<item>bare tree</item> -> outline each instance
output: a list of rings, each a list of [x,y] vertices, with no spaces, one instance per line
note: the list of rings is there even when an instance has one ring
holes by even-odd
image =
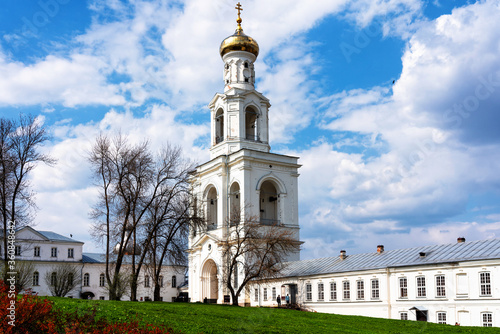
[[[32,261],[16,261],[16,265],[15,270],[16,274],[15,285],[17,291],[25,290],[32,286],[33,280],[33,274],[36,270]]]
[[[131,280],[131,273],[128,271],[123,271],[119,273],[118,272],[116,279],[112,279],[113,282],[116,282],[112,292],[109,285],[105,285],[105,289],[108,293],[110,296],[111,292],[115,295],[115,300],[121,300],[121,298],[125,295],[130,292]]]
[[[62,263],[53,267],[48,271],[46,273],[44,277],[45,282],[49,288],[50,291],[53,296],[61,297],[65,296],[76,288],[81,279],[78,268],[76,266],[69,263]]]
[[[222,279],[223,283],[228,289],[231,295],[233,305],[238,305],[238,297],[252,279],[259,279],[263,280],[277,278],[285,268],[285,263],[287,256],[300,250],[300,242],[296,239],[294,231],[279,225],[262,225],[259,218],[254,216],[246,217],[240,222],[240,214],[230,214],[231,217],[225,239],[221,243],[222,258],[224,262],[222,272]],[[238,219],[233,222],[232,219]]]
[[[176,198],[186,193],[187,175],[191,167],[182,158],[180,149],[168,146],[155,155],[151,153],[147,141],[137,145],[130,145],[124,136],[118,135],[112,140],[102,135],[96,140],[89,158],[100,188],[100,201],[95,205],[91,215],[95,221],[92,234],[106,245],[106,278],[110,294],[110,299],[118,299],[115,291],[125,255],[132,255],[131,276],[131,300],[137,300],[137,289],[139,274],[145,259],[148,247],[152,247],[151,240],[158,230],[160,225],[165,223],[166,218],[160,219],[151,216],[156,207],[158,211],[163,206],[169,214],[164,217],[170,218],[173,212],[172,205],[177,202]],[[109,266],[112,261],[114,266]]]
[[[42,124],[38,119],[31,116],[26,116],[20,115],[19,120],[14,121],[0,117],[0,212],[3,222],[2,229],[6,232],[8,222],[15,222],[17,227],[30,224],[32,217],[32,212],[36,207],[34,201],[34,193],[30,189],[30,185],[28,176],[39,162],[51,165],[55,164],[55,160],[48,155],[39,152],[39,148],[50,138]],[[7,238],[3,238],[3,248],[7,251]],[[7,253],[5,250],[4,255],[4,263],[7,264]]]

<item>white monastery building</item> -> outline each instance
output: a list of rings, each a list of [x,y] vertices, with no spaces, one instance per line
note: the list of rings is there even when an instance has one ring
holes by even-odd
[[[52,274],[57,272],[57,267],[66,264],[72,264],[78,269],[81,278],[77,283],[77,287],[65,297],[78,298],[88,298],[108,300],[109,296],[105,287],[105,254],[87,253],[82,252],[84,243],[51,231],[39,231],[29,227],[25,227],[16,230],[15,253],[16,265],[25,262],[31,262],[33,266],[32,278],[27,286],[40,296],[50,296],[51,292],[45,278],[47,273]],[[185,280],[185,267],[167,265],[163,266],[163,285],[160,289],[162,301],[171,301],[177,297]],[[148,267],[144,266],[145,270],[141,270],[137,296],[140,301],[152,300],[154,287],[147,271]],[[126,259],[123,268],[124,273],[131,266],[130,259]],[[124,295],[121,300],[130,300],[130,295]]]
[[[500,239],[466,242],[464,238],[459,238],[457,243],[387,251],[380,245],[371,253],[349,255],[344,251],[337,257],[300,261],[298,253],[290,254],[287,268],[282,277],[272,282],[261,283],[257,281],[249,288],[243,299],[252,306],[277,306],[277,297],[288,295],[291,303],[296,303],[315,311],[351,315],[360,315],[393,319],[428,321],[439,323],[478,326],[500,326]],[[211,116],[211,160],[197,167],[190,180],[197,210],[205,219],[206,223],[202,228],[192,229],[189,238],[189,296],[192,302],[228,302],[222,280],[223,259],[219,245],[231,228],[229,216],[241,210],[241,217],[251,216],[259,217],[262,225],[278,225],[295,232],[296,240],[299,241],[298,202],[298,158],[271,153],[269,142],[269,100],[256,90],[254,64],[259,52],[258,42],[243,33],[239,11],[236,32],[221,43],[220,52],[223,62],[224,93],[217,93],[209,104]]]

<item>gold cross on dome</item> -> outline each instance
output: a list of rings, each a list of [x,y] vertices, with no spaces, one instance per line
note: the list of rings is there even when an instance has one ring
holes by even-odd
[[[236,9],[238,10],[238,16],[240,16],[240,11],[244,9],[242,8],[240,2],[238,2],[235,8]]]
[[[238,2],[235,8],[236,9],[238,10],[238,17],[236,21],[237,21],[238,25],[238,30],[242,30],[241,25],[240,25],[242,21],[242,19],[240,17],[240,11],[244,9],[241,6],[240,2]]]

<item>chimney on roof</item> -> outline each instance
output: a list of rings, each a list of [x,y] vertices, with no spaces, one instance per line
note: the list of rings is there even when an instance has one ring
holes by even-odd
[[[340,259],[343,260],[347,257],[346,252],[345,250],[341,250],[340,253]]]
[[[457,238],[457,243],[464,243],[466,241],[465,237],[461,237]]]
[[[384,245],[378,245],[377,248],[377,253],[380,254],[383,252],[384,252]]]

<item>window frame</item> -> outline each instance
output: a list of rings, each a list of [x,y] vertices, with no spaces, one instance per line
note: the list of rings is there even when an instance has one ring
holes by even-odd
[[[17,256],[21,256],[22,250],[21,245],[17,245],[15,246],[14,255]]]
[[[277,287],[272,287],[272,299],[273,301],[277,299],[276,288]]]
[[[311,302],[312,300],[312,284],[310,283],[306,283],[306,301]]]
[[[323,282],[319,282],[317,285],[318,291],[318,301],[324,301],[324,284]]]
[[[364,291],[365,289],[364,280],[357,280],[356,283],[356,299],[359,300],[363,300],[365,299],[365,295]]]
[[[491,312],[481,312],[481,326],[484,327],[493,327],[493,313]]]
[[[426,298],[426,277],[422,275],[416,277],[416,286],[417,298]]]
[[[104,287],[105,285],[105,274],[103,273],[101,273],[99,277],[99,285],[100,287]]]
[[[254,291],[254,301],[257,302],[258,302],[259,289],[257,288],[255,288]]]
[[[483,272],[479,272],[479,281],[480,289],[479,294],[480,292],[480,297],[490,297],[492,296],[491,277],[491,273],[487,271],[481,271]],[[484,277],[484,283],[483,280],[483,275]],[[482,292],[484,291],[485,293]]]
[[[32,286],[39,286],[39,273],[40,272],[36,271],[33,273],[32,282]]]
[[[57,258],[57,247],[52,247],[51,250],[51,258]]]
[[[437,312],[436,313],[436,323],[439,324],[447,324],[447,315],[445,311],[439,311]]]
[[[438,298],[445,298],[446,296],[446,278],[444,274],[440,274],[435,276],[436,296]]]
[[[376,279],[371,279],[371,299],[374,300],[379,300],[380,298],[380,282],[378,278],[374,278]],[[376,285],[374,288],[374,283],[376,283]]]
[[[74,258],[74,248],[68,248],[68,258]]]
[[[150,277],[149,275],[145,275],[144,278],[144,286],[145,288],[149,288],[150,286]]]
[[[408,278],[406,277],[399,277],[398,280],[399,299],[408,299]],[[404,287],[402,283],[403,283],[404,281]]]
[[[89,273],[85,273],[83,277],[83,286],[89,287],[90,285],[90,275]]]
[[[176,288],[177,286],[177,282],[176,275],[173,275],[171,279],[171,286],[172,288]]]
[[[263,288],[263,300],[266,301],[268,300],[268,297],[267,288]]]
[[[351,299],[350,294],[350,282],[349,280],[345,280],[342,282],[343,290],[343,300],[349,300]]]
[[[337,301],[337,285],[335,281],[331,281],[330,284],[330,300],[333,301]]]
[[[405,312],[399,312],[400,314],[400,320],[409,320],[408,317],[408,312],[404,311]]]
[[[40,257],[40,246],[35,246],[34,249],[34,255],[32,256],[36,257]]]

